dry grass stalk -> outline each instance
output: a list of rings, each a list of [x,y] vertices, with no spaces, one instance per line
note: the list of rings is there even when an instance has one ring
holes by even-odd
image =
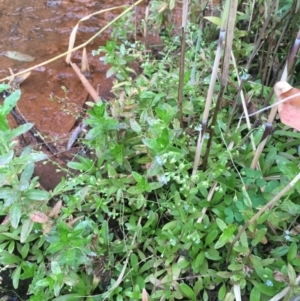
[[[228,18],[229,9],[230,1],[228,0],[226,2],[219,35],[219,40],[213,67],[210,83],[207,95],[205,107],[202,119],[201,129],[199,132],[196,149],[193,168],[192,175],[196,175],[198,168],[200,160],[201,153],[203,145],[203,138],[207,128],[209,113],[211,107],[217,75],[220,62],[223,45],[226,35],[226,30]]]
[[[266,144],[268,137],[272,134],[273,130],[272,123],[273,122],[277,112],[277,106],[276,104],[271,110],[266,124],[265,126],[265,130],[261,139],[261,141],[256,151],[253,159],[251,164],[251,168],[255,168],[255,166],[257,166],[260,156]],[[289,73],[292,67],[295,58],[300,46],[300,30],[299,30],[293,46],[288,56],[280,81],[287,81],[288,77],[288,73]],[[278,104],[278,99],[276,99],[277,104]]]
[[[96,91],[91,85],[84,75],[83,75],[78,67],[75,63],[70,62],[70,64],[77,75],[86,89],[89,93],[95,102],[96,103],[98,102],[100,98]]]
[[[88,73],[89,75],[90,71],[87,55],[86,49],[84,46],[82,56],[81,68],[81,72],[84,73]]]

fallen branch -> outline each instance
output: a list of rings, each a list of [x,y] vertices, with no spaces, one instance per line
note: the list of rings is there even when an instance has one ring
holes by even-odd
[[[82,74],[80,70],[76,64],[71,62],[70,63],[70,64],[73,69],[81,81],[85,88],[91,96],[95,102],[96,103],[98,102],[100,98],[96,91],[91,85],[84,75],[85,74]]]

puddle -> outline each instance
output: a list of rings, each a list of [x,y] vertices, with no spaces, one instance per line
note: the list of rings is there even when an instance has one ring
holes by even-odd
[[[0,31],[0,79],[10,75],[9,68],[15,73],[41,63],[67,51],[70,34],[73,28],[81,18],[99,10],[129,4],[134,1],[114,0],[99,1],[91,0],[28,0],[24,1],[14,0],[0,0],[0,16],[1,20]],[[56,141],[60,150],[64,150],[70,136],[70,133],[82,111],[83,106],[88,98],[88,94],[78,78],[72,68],[65,63],[65,58],[61,58],[49,64],[34,70],[21,86],[22,95],[17,108],[18,112],[24,117],[26,121],[34,123],[37,130],[42,133],[47,141]],[[91,51],[96,49],[110,38],[110,29],[95,39],[87,48],[91,73],[89,81],[95,89],[99,85],[99,96],[108,100],[112,96],[110,92],[112,84],[112,78],[106,79],[106,72],[109,67],[100,62],[98,58],[91,56]],[[121,13],[124,9],[117,9],[93,17],[79,26],[76,39],[76,46],[86,41],[104,26]],[[49,163],[45,166],[41,163],[36,166],[35,172],[40,178],[41,185],[48,190],[53,189],[64,174],[56,172],[57,167]],[[34,58],[34,62],[25,62],[10,59],[3,54],[8,51],[17,51],[30,56]],[[64,165],[72,157],[66,152],[62,151],[60,155],[51,157],[57,162]],[[72,57],[73,62],[80,66],[82,50],[78,50]],[[176,29],[180,28],[181,16],[180,7],[176,7]],[[145,5],[140,5],[137,9],[139,17],[144,15]],[[31,144],[37,144],[32,139],[27,137]],[[211,1],[213,5],[220,1]],[[12,124],[16,123],[10,118]]]
[[[38,0],[27,0],[23,2],[16,0],[0,0],[0,16],[1,20],[0,31],[0,79],[10,75],[9,68],[15,73],[52,58],[66,51],[68,47],[69,37],[72,29],[82,17],[102,9],[129,4],[130,1],[107,1],[73,0],[69,1],[55,0],[42,1]],[[48,141],[55,140],[60,145],[66,145],[72,129],[82,110],[84,104],[88,98],[88,94],[71,67],[66,65],[64,57],[54,62],[34,70],[21,86],[22,96],[18,104],[18,110],[26,121],[34,123],[37,130],[43,134]],[[86,41],[110,21],[121,13],[123,9],[118,9],[94,17],[80,25],[76,40],[76,46]],[[90,82],[95,89],[98,84],[100,97],[108,99],[112,96],[110,92],[113,80],[106,78],[107,67],[97,59],[89,55],[89,60],[91,71]],[[62,174],[56,174],[56,168],[49,164],[45,165],[37,164],[36,174],[40,176],[43,187],[51,190],[60,180]],[[8,51],[17,51],[35,58],[34,62],[25,62],[10,59],[3,54]],[[96,39],[86,48],[89,54],[99,46],[104,45],[110,34],[109,29]],[[78,50],[72,58],[73,62],[80,64],[82,51]]]

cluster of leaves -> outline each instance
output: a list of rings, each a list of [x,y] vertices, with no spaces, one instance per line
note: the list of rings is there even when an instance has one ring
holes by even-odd
[[[231,245],[240,228],[293,178],[298,171],[298,150],[289,148],[299,142],[299,134],[289,132],[285,127],[276,132],[260,162],[263,171],[255,171],[249,168],[253,153],[249,142],[244,136],[245,127],[236,128],[234,123],[230,132],[225,129],[231,113],[230,105],[225,105],[219,115],[206,171],[199,169],[196,175],[191,175],[200,121],[199,114],[203,109],[210,78],[211,64],[216,43],[200,41],[200,59],[195,46],[199,37],[198,28],[191,23],[187,30],[186,72],[184,79],[184,90],[183,110],[185,126],[180,125],[177,100],[179,77],[178,59],[179,37],[163,37],[165,46],[160,52],[159,59],[149,54],[139,42],[129,42],[124,39],[124,26],[120,28],[121,42],[116,37],[93,54],[104,54],[101,59],[111,66],[107,76],[116,75],[113,91],[116,96],[109,104],[102,102],[91,104],[85,122],[89,129],[84,142],[92,156],[88,157],[78,155],[77,160],[67,165],[76,172],[64,180],[51,192],[42,191],[34,174],[34,162],[45,159],[45,155],[33,151],[28,147],[19,152],[15,138],[29,130],[32,125],[28,123],[10,131],[6,117],[20,97],[20,90],[7,97],[0,109],[0,180],[1,214],[4,219],[0,227],[0,270],[11,269],[14,289],[18,288],[20,280],[28,279],[32,281],[29,291],[31,301],[48,300],[64,301],[71,300],[141,300],[142,291],[145,287],[153,300],[210,300],[216,296],[220,300],[233,300],[232,286],[238,284],[251,301],[269,299],[288,285],[292,294],[297,293],[296,278],[300,271],[298,227],[296,221],[300,211],[300,206],[293,202],[298,198],[299,184],[282,202],[266,212],[244,232],[235,244]],[[249,44],[236,41],[235,49],[241,62],[251,51]],[[259,95],[261,83],[249,81],[246,86],[249,95]],[[140,59],[141,72],[133,78],[132,63]],[[253,130],[256,145],[262,136],[262,127]],[[208,202],[210,187],[218,186],[212,199]],[[163,20],[162,15],[156,13],[158,25]],[[232,141],[236,142],[233,150],[226,147]],[[160,9],[159,1],[153,1],[155,8]],[[233,71],[230,80],[235,83],[236,77]],[[228,93],[235,93],[234,89],[228,87]],[[51,200],[55,207],[48,205]]]

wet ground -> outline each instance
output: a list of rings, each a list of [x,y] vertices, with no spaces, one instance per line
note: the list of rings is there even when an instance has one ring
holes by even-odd
[[[68,47],[69,37],[72,29],[82,17],[103,9],[127,4],[131,1],[115,0],[98,1],[92,0],[44,0],[28,0],[24,1],[14,0],[0,0],[0,79],[10,75],[9,67],[16,73],[52,58],[66,51]],[[85,103],[88,98],[88,94],[71,67],[66,64],[63,57],[52,63],[34,70],[21,86],[22,96],[18,104],[18,112],[29,122],[33,122],[38,130],[45,136],[48,141],[54,140],[61,146],[66,144]],[[100,45],[104,45],[110,34],[109,29],[95,39],[87,48],[91,72],[90,82],[95,89],[99,85],[99,96],[108,100],[111,96],[110,90],[112,85],[112,79],[106,79],[107,66],[100,62],[98,58],[91,56],[91,51],[97,49]],[[121,8],[96,16],[80,25],[76,40],[76,45],[83,43],[96,33],[105,25],[123,11]],[[56,167],[49,163],[45,165],[39,164],[36,169],[36,174],[40,176],[42,186],[46,189],[52,189],[60,180],[62,174],[57,174]],[[17,51],[35,58],[34,62],[27,62],[10,59],[3,54],[8,51]],[[71,60],[80,66],[82,50],[77,50]],[[62,164],[68,157],[67,153],[62,153],[57,157],[52,158]],[[139,7],[138,11],[141,15],[143,7]]]
[[[16,0],[0,0],[0,80],[10,75],[9,68],[15,73],[21,71],[50,59],[66,51],[68,47],[70,33],[79,20],[83,17],[100,10],[113,7],[133,3],[129,0],[28,0],[24,1]],[[42,150],[48,153],[52,160],[64,166],[79,149],[75,148],[70,151],[64,151],[70,135],[84,111],[84,104],[89,99],[89,95],[74,72],[72,68],[65,63],[64,57],[42,67],[36,68],[21,86],[22,95],[17,107],[17,112],[28,122],[34,123],[38,131],[42,133],[47,142],[56,142],[60,152],[56,157],[43,148]],[[113,96],[110,91],[112,86],[112,78],[106,79],[106,72],[109,67],[104,65],[98,58],[91,55],[91,51],[96,49],[110,38],[110,29],[95,39],[87,48],[91,74],[88,79],[94,88],[99,87],[99,96],[107,100]],[[121,13],[123,9],[117,9],[94,17],[80,25],[76,40],[76,45],[83,43],[96,33],[105,25]],[[49,163],[45,164],[39,163],[36,167],[35,172],[40,178],[41,185],[48,190],[52,190],[65,174],[62,172],[58,173],[56,164]],[[29,62],[14,60],[4,55],[8,51],[17,51],[35,58],[33,62]],[[73,54],[72,61],[80,66],[82,49]],[[142,5],[137,8],[137,15],[142,18],[146,5]],[[37,142],[32,136],[26,135],[26,142],[34,146]],[[11,116],[10,120],[11,126],[16,126],[16,122]],[[178,13],[177,26],[180,27],[180,13]],[[10,300],[18,300],[12,295]]]
[[[73,28],[81,18],[97,11],[105,9],[133,3],[132,0],[30,0],[23,1],[16,0],[0,0],[0,80],[10,75],[9,68],[15,73],[33,66],[55,57],[68,49],[69,37]],[[83,107],[89,96],[85,89],[71,67],[65,63],[65,58],[61,58],[52,63],[35,69],[21,86],[22,95],[18,105],[17,111],[24,117],[26,121],[34,123],[38,131],[42,133],[47,141],[55,141],[59,147],[60,154],[56,156],[49,153],[53,160],[64,166],[77,150],[65,151],[70,134],[83,112]],[[106,78],[106,72],[109,67],[104,65],[98,58],[91,55],[91,51],[96,49],[110,38],[110,29],[95,39],[87,48],[91,74],[89,81],[95,89],[99,85],[99,96],[107,100],[111,97],[112,78]],[[80,24],[76,39],[76,45],[81,45],[124,10],[119,8],[96,16]],[[57,173],[57,166],[50,164],[37,164],[35,172],[40,178],[40,183],[45,189],[50,190],[54,188],[65,173]],[[17,51],[35,58],[33,62],[27,62],[14,60],[5,56],[6,51]],[[72,61],[80,66],[82,50],[77,50],[72,57]],[[139,18],[144,17],[145,3],[136,8],[136,13]],[[26,137],[29,143],[33,145],[37,143],[30,135]],[[177,28],[180,28],[180,8],[178,9]],[[209,1],[210,5],[219,1]],[[14,122],[12,117],[10,122]]]

